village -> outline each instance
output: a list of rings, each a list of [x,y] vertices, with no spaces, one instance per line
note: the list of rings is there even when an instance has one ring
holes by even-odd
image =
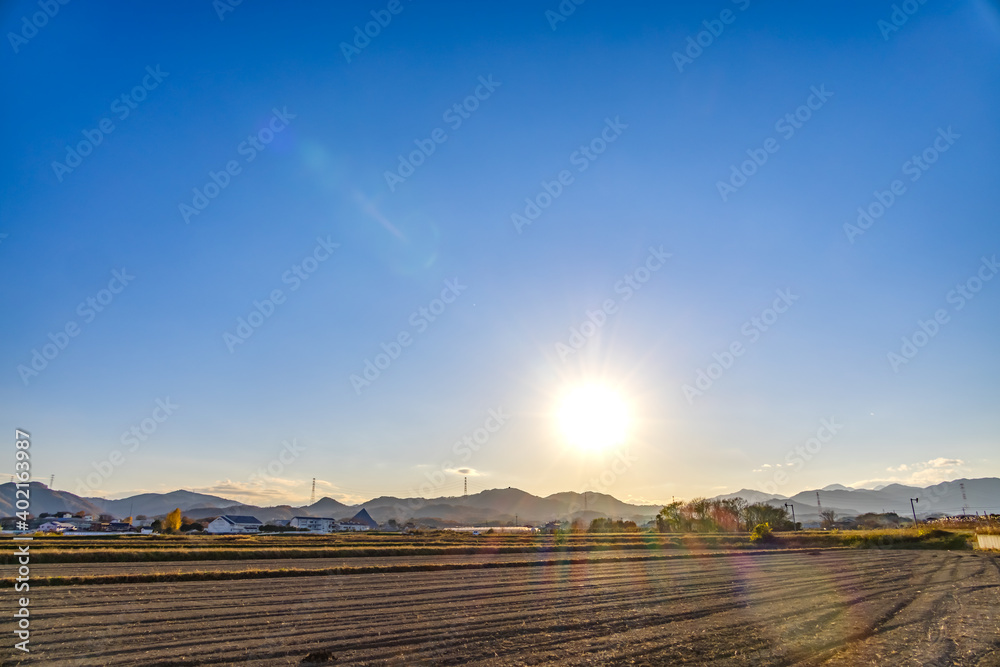
[[[380,526],[364,508],[348,519],[338,519],[326,517],[296,516],[289,520],[275,520],[266,524],[252,515],[222,515],[196,522],[184,516],[177,530],[184,532],[203,532],[207,534],[244,534],[274,532],[306,532],[316,534],[327,534],[339,532],[379,530]],[[49,534],[85,535],[122,534],[153,534],[168,531],[167,519],[151,519],[143,515],[132,517],[116,518],[109,514],[93,515],[81,511],[74,514],[69,512],[44,513],[28,522],[28,531]],[[405,531],[406,527],[396,525],[392,523],[380,529],[390,532]],[[14,526],[3,525],[5,530]]]

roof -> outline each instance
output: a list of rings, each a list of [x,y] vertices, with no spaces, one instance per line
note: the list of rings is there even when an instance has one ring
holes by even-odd
[[[378,524],[372,518],[369,514],[366,509],[361,509],[350,521],[349,523],[366,525],[372,528],[377,528]]]
[[[251,516],[231,515],[223,515],[219,517],[229,523],[234,524],[262,524],[262,522],[256,518]]]
[[[336,521],[336,519],[324,517],[302,516],[297,516],[292,518],[292,520],[313,520],[332,521]]]

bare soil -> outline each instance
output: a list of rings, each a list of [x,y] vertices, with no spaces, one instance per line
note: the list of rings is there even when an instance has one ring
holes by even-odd
[[[872,550],[815,551],[794,553],[732,554],[724,557],[611,563],[596,562],[548,567],[301,577],[279,579],[44,587],[32,592],[32,652],[24,664],[67,665],[572,665],[1000,665],[1000,566],[996,555],[967,552]]]

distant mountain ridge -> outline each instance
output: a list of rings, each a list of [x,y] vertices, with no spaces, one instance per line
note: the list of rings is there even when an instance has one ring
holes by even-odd
[[[435,519],[442,524],[472,524],[515,521],[520,524],[541,524],[547,521],[580,518],[586,521],[599,517],[620,518],[644,523],[654,517],[662,505],[631,505],[606,494],[595,492],[563,492],[541,497],[513,488],[487,490],[464,497],[412,498],[380,497],[352,506],[326,496],[311,505],[296,507],[287,505],[259,507],[220,497],[183,490],[160,494],[147,493],[116,500],[91,497],[83,498],[66,491],[50,489],[42,483],[32,482],[31,487],[31,512],[35,514],[84,511],[89,514],[107,513],[119,517],[145,515],[150,517],[161,516],[178,507],[188,516],[197,519],[224,514],[250,514],[263,521],[286,520],[298,516],[321,516],[345,520],[365,508],[376,522]],[[1000,477],[956,480],[926,487],[889,484],[880,489],[855,489],[834,483],[818,490],[803,491],[789,497],[748,489],[714,497],[719,499],[741,497],[752,503],[765,502],[780,507],[787,503],[794,505],[797,520],[807,523],[819,521],[818,491],[823,510],[833,510],[840,516],[853,516],[861,513],[892,511],[904,516],[910,513],[910,497],[919,499],[916,505],[918,516],[960,513],[967,502],[970,511],[1000,513]],[[14,483],[0,484],[0,515],[11,516],[15,513]],[[961,483],[965,486],[967,501],[963,501]]]

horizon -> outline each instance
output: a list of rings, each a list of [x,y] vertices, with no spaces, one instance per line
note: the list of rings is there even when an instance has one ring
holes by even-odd
[[[8,123],[0,205],[0,307],[9,317],[0,353],[0,430],[32,433],[32,479],[84,497],[122,497],[177,487],[254,504],[301,504],[312,492],[350,504],[375,496],[437,497],[493,487],[605,493],[635,505],[754,489],[861,487],[897,483],[923,487],[955,478],[1000,477],[1000,371],[999,192],[1000,8],[991,1],[924,5],[889,29],[892,2],[779,4],[724,0],[715,6],[573,4],[571,15],[552,14],[558,2],[504,6],[422,3],[364,3],[288,6],[212,3],[67,5],[28,38],[5,39],[0,77],[16,95],[3,106]],[[3,34],[19,36],[37,1],[17,0],[0,11]]]

